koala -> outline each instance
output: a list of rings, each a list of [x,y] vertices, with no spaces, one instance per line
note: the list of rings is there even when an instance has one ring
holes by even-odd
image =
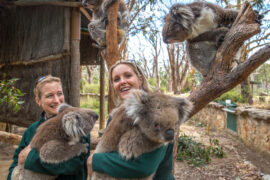
[[[61,104],[58,109],[58,115],[46,121],[38,127],[36,133],[30,143],[30,148],[35,148],[39,153],[40,158],[42,162],[57,164],[65,161],[82,153],[87,153],[89,144],[84,144],[80,142],[80,137],[86,136],[92,129],[98,117],[97,113],[89,109],[78,108],[65,104]],[[23,168],[23,164],[15,167],[12,173],[12,180],[52,180],[57,178],[57,176],[52,176],[44,174],[37,173]]]
[[[149,152],[170,142],[172,142],[180,124],[186,121],[188,115],[192,108],[192,103],[186,99],[173,97],[157,93],[147,93],[141,90],[133,90],[129,98],[124,101],[111,115],[112,119],[101,138],[96,148],[95,153],[101,153],[105,152],[118,151],[120,155],[127,159],[135,158],[144,153]],[[111,179],[115,179],[99,172],[94,172],[91,180]],[[153,178],[154,174],[146,178],[142,178],[149,180]]]
[[[176,4],[171,7],[169,13],[165,17],[165,21],[162,32],[163,40],[166,43],[173,43],[187,41],[187,48],[188,58],[191,64],[205,77],[211,68],[211,64],[215,57],[217,50],[222,43],[226,34],[229,30],[239,13],[239,11],[230,9],[225,9],[217,5],[207,2],[193,2],[193,3],[184,5],[182,4]],[[257,15],[256,22],[260,23],[263,16],[255,12]]]
[[[114,3],[117,1],[115,0],[83,0],[82,2],[83,6],[92,10],[92,19],[88,25],[88,29],[91,36],[93,40],[95,40],[97,44],[95,46],[100,48],[102,49],[106,47],[106,27],[108,23],[107,12],[108,8]],[[117,30],[118,44],[121,44],[124,40],[127,34],[128,30],[128,26],[129,12],[124,1],[125,0],[120,0],[120,2],[117,23],[118,21],[117,27],[118,25]]]

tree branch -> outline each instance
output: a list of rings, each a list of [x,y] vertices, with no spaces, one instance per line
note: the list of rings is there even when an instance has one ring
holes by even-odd
[[[188,98],[190,100],[193,102],[194,106],[190,116],[191,117],[213,100],[224,93],[230,90],[247,78],[254,70],[270,58],[270,46],[268,45],[258,51],[250,57],[250,58],[233,70],[231,72],[231,64],[238,49],[243,45],[244,41],[256,34],[260,32],[259,24],[255,22],[255,14],[248,3],[246,3],[238,16],[232,27],[226,36],[224,42],[218,50],[216,57],[212,66],[210,72],[203,80],[201,84],[192,92]]]
[[[223,43],[217,52],[216,59],[221,65],[220,67],[227,72],[231,66],[233,60],[236,53],[239,49],[244,43],[244,41],[248,39],[254,35],[260,32],[260,26],[256,21],[255,23],[256,16],[249,3],[245,2],[244,6],[237,17],[231,29],[230,30],[227,34]]]

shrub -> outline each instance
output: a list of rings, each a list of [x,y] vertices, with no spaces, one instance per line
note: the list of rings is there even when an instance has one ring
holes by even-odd
[[[86,83],[83,88],[83,93],[94,93],[99,94],[100,92],[100,85],[98,84],[90,84]]]
[[[99,110],[100,103],[99,99],[95,98],[87,98],[89,99],[81,100],[80,105],[80,107],[84,108],[88,108],[91,109],[96,112],[100,115],[100,108]],[[107,112],[107,106],[108,102],[106,100],[105,103],[105,112],[106,114]],[[107,116],[105,113],[105,118]]]
[[[230,90],[232,91],[229,91],[223,94],[219,97],[214,100],[217,101],[225,101],[226,99],[230,99],[231,101],[237,103],[235,102],[242,103],[247,103],[247,100],[246,99],[242,97],[241,93],[238,92],[234,90]]]
[[[191,166],[195,167],[208,164],[211,162],[211,156],[221,158],[225,156],[225,152],[224,152],[222,147],[220,146],[219,145],[219,141],[216,139],[209,139],[210,143],[210,146],[206,147],[200,143],[197,142],[193,140],[189,137],[185,135],[181,135],[183,136],[179,136],[178,141],[177,160],[182,161],[186,160]]]
[[[6,74],[4,74],[2,80],[0,80],[0,104],[5,104],[10,107],[16,112],[19,110],[20,110],[21,106],[24,102],[23,100],[20,100],[20,97],[24,96],[24,93],[21,92],[19,88],[18,90],[15,86],[16,81],[18,81],[17,77],[12,79],[6,80]]]

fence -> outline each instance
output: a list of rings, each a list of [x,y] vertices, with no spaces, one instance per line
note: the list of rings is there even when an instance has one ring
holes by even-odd
[[[263,109],[258,109],[247,107],[238,107],[231,109],[223,105],[216,103],[212,102],[206,107],[194,116],[193,119],[200,121],[209,125],[210,129],[221,130],[228,130],[228,131],[238,135],[248,147],[255,149],[260,152],[263,152],[270,155],[270,111]]]

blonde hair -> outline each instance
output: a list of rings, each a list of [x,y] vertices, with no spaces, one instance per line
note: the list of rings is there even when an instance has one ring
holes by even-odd
[[[111,67],[109,71],[109,87],[112,93],[112,99],[114,103],[116,106],[121,103],[121,101],[114,89],[113,84],[112,73],[115,67],[122,64],[129,66],[134,72],[137,76],[139,78],[141,78],[142,82],[140,89],[144,90],[146,92],[152,92],[152,91],[145,76],[140,67],[138,67],[135,63],[128,61],[118,61],[112,66]]]
[[[62,86],[61,79],[57,77],[54,77],[50,75],[46,75],[48,76],[43,76],[38,79],[36,83],[36,85],[34,89],[34,93],[35,97],[38,97],[36,98],[41,99],[41,89],[46,83],[57,82]]]

